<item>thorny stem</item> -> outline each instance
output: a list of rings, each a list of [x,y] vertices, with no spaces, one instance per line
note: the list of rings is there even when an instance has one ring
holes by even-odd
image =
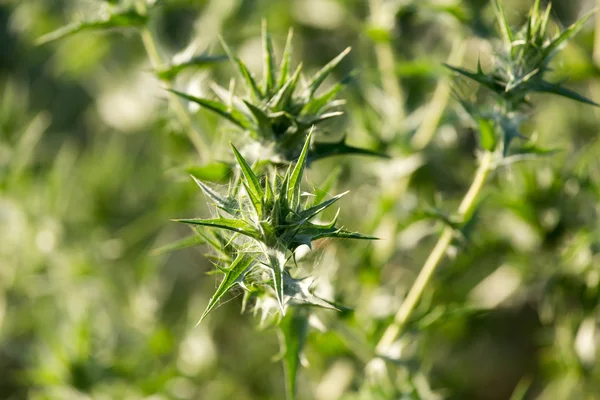
[[[393,49],[389,40],[375,41],[375,55],[380,72],[383,89],[393,104],[392,113],[396,128],[405,120],[404,105],[404,93],[398,81],[395,71],[395,62]],[[375,25],[384,29],[389,28],[390,24],[385,22],[389,16],[386,11],[382,0],[370,0],[369,3],[371,17]]]
[[[414,310],[420,299],[433,274],[443,259],[451,243],[453,237],[454,231],[452,227],[447,226],[444,229],[438,241],[426,261],[424,265],[396,314],[393,322],[386,330],[383,336],[377,345],[376,352],[380,354],[384,353],[398,337],[407,321]],[[483,187],[487,177],[493,166],[493,152],[486,152],[482,157],[471,186],[460,204],[458,211],[458,217],[462,219],[469,216],[473,211],[478,197]]]
[[[200,156],[204,161],[208,161],[208,146],[204,138],[196,124],[193,120],[188,112],[184,103],[176,94],[168,93],[169,101],[177,117],[186,128],[187,133],[192,144]],[[162,66],[163,60],[158,47],[157,42],[151,30],[147,27],[143,27],[140,32],[141,37],[147,54],[153,68],[158,68]],[[168,80],[163,80],[165,89],[170,89],[173,87],[172,82]]]

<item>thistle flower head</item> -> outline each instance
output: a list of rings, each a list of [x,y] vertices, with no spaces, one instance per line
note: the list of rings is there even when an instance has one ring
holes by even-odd
[[[541,92],[550,93],[593,105],[599,105],[594,102],[558,83],[553,83],[546,81],[544,76],[550,69],[549,64],[564,44],[578,32],[593,13],[589,13],[564,30],[551,37],[548,32],[551,9],[551,3],[542,11],[540,5],[540,0],[536,0],[529,13],[526,23],[519,30],[512,30],[506,19],[501,0],[495,0],[494,4],[498,21],[502,35],[503,45],[497,52],[495,66],[486,74],[479,63],[475,72],[452,66],[446,66],[454,71],[485,86],[500,97],[505,103],[506,108],[514,112],[527,103],[527,94],[535,92]]]
[[[307,80],[302,78],[302,63],[292,70],[291,58],[293,30],[289,31],[281,62],[277,65],[270,35],[263,21],[262,30],[263,64],[262,82],[257,82],[243,61],[233,54],[224,41],[223,47],[242,78],[245,94],[240,97],[229,90],[213,83],[211,87],[218,100],[211,100],[197,97],[177,91],[172,91],[183,98],[218,114],[249,134],[251,141],[264,151],[254,158],[263,160],[267,159],[278,164],[287,164],[298,158],[308,131],[326,121],[344,115],[340,108],[344,101],[335,98],[349,80],[350,76],[343,79],[324,91],[317,93],[326,79],[347,55],[351,51],[349,46]],[[311,160],[339,154],[356,154],[379,155],[370,151],[348,146],[343,139],[337,143],[313,144],[309,156]]]
[[[219,239],[211,242],[222,254],[225,242],[229,247],[224,256],[230,266],[219,268],[225,277],[211,301],[204,315],[214,308],[220,298],[236,285],[248,290],[245,282],[249,272],[260,268],[268,274],[253,274],[253,285],[267,286],[274,295],[282,311],[286,304],[298,303],[324,306],[328,303],[312,295],[305,283],[292,277],[289,271],[294,263],[288,261],[293,258],[295,249],[301,245],[311,246],[313,241],[323,238],[375,239],[336,226],[337,216],[327,223],[319,223],[314,221],[317,216],[338,201],[345,193],[324,200],[323,195],[307,196],[301,192],[301,185],[312,134],[308,134],[298,161],[290,166],[283,176],[277,174],[258,176],[237,149],[231,145],[241,171],[241,176],[226,195],[222,195],[204,183],[194,178],[200,188],[217,209],[218,217],[209,219],[182,219],[177,221],[192,225],[208,227],[222,231]],[[262,277],[257,283],[256,276]]]
[[[551,10],[551,3],[542,11],[540,5],[540,0],[536,0],[528,15],[526,23],[519,30],[512,30],[506,19],[501,0],[495,0],[494,5],[503,40],[503,47],[497,51],[495,63],[489,72],[484,72],[479,61],[475,72],[457,67],[446,65],[450,69],[459,74],[482,85],[497,95],[498,102],[490,109],[485,109],[479,104],[474,104],[458,94],[460,103],[478,124],[480,146],[487,151],[499,150],[503,157],[507,157],[511,141],[516,138],[527,138],[519,132],[520,122],[525,119],[522,109],[529,104],[528,97],[530,93],[549,93],[568,98],[587,104],[598,106],[598,104],[575,92],[560,83],[553,83],[546,80],[545,75],[549,70],[551,61],[564,44],[580,30],[593,13],[589,13],[564,30],[551,37],[548,33],[548,29]],[[534,146],[528,146],[518,151],[520,156],[526,154],[533,157],[550,152],[545,149],[539,149]]]

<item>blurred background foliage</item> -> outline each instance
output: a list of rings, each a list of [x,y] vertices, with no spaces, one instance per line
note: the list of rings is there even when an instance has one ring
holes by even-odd
[[[522,129],[540,148],[557,150],[538,159],[499,167],[473,220],[462,232],[394,350],[397,361],[390,377],[379,374],[372,352],[444,225],[432,210],[454,210],[474,172],[476,138],[464,112],[450,94],[450,75],[443,62],[474,69],[479,56],[484,68],[494,62],[490,55],[498,34],[489,1],[395,0],[159,0],[149,14],[149,27],[158,39],[162,52],[176,62],[200,54],[223,55],[220,34],[253,71],[260,71],[260,20],[266,18],[279,55],[290,27],[295,28],[293,61],[314,72],[349,45],[354,49],[333,73],[339,80],[355,69],[358,73],[341,96],[347,100],[345,118],[326,126],[333,138],[347,135],[350,144],[389,153],[391,160],[352,156],[314,162],[307,176],[310,183],[319,186],[334,168],[338,174],[336,193],[351,188],[352,194],[340,201],[344,227],[383,238],[374,244],[328,240],[313,255],[317,292],[352,309],[346,312],[318,311],[321,331],[310,329],[305,350],[308,367],[299,372],[299,399],[600,399],[600,370],[597,365],[600,269],[600,151],[597,109],[556,97],[535,95],[530,119]],[[38,47],[35,39],[70,22],[97,18],[110,2],[96,0],[2,0],[0,12],[0,399],[281,399],[285,393],[281,365],[272,361],[279,351],[276,334],[249,313],[240,315],[240,297],[225,303],[199,326],[194,327],[218,281],[202,248],[157,255],[152,250],[190,233],[168,219],[209,213],[188,172],[223,184],[227,168],[202,168],[206,162],[231,161],[227,143],[245,140],[231,125],[204,111],[192,110],[194,123],[210,145],[209,158],[200,159],[188,137],[188,129],[168,106],[165,84],[156,79],[136,28],[83,33]],[[600,101],[600,47],[592,20],[552,63],[554,81],[568,79],[572,88],[593,100]],[[211,80],[227,88],[236,70],[227,62],[180,71],[172,85],[190,93],[209,97]],[[553,24],[564,28],[595,5],[590,1],[557,0],[553,2]],[[505,0],[509,24],[521,25],[530,6],[529,1]]]

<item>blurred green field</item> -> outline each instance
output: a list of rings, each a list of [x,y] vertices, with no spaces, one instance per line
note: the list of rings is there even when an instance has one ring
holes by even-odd
[[[195,55],[224,56],[220,36],[258,77],[261,70],[261,20],[267,21],[278,57],[282,53],[289,27],[294,28],[292,66],[302,62],[306,73],[314,73],[350,45],[353,49],[322,85],[326,88],[353,72],[353,77],[338,98],[345,100],[343,117],[324,123],[318,137],[331,143],[345,138],[350,145],[389,155],[389,159],[360,155],[337,156],[313,162],[305,174],[307,191],[321,186],[336,167],[339,173],[331,195],[351,190],[340,202],[340,222],[345,228],[382,238],[374,242],[325,239],[315,243],[301,271],[315,277],[314,292],[349,308],[345,311],[315,310],[304,350],[305,365],[298,374],[298,400],[442,399],[521,400],[600,399],[599,341],[600,295],[600,109],[548,94],[534,94],[521,131],[544,155],[499,166],[485,188],[475,214],[453,244],[391,354],[394,359],[385,371],[373,352],[445,225],[436,210],[453,213],[469,185],[476,167],[477,131],[451,91],[476,92],[477,86],[449,72],[444,63],[475,70],[479,58],[485,71],[495,62],[492,51],[500,36],[491,1],[475,0],[161,0],[151,9],[147,25],[158,40],[160,54],[175,63]],[[189,173],[227,190],[227,164],[205,164],[233,161],[229,141],[240,147],[249,141],[233,124],[183,102],[204,143],[200,156],[190,138],[190,127],[173,104],[146,53],[137,28],[86,31],[38,46],[37,38],[72,22],[97,18],[116,0],[0,0],[0,399],[207,399],[285,399],[285,387],[277,331],[252,305],[241,314],[241,288],[196,326],[219,281],[205,246],[158,254],[155,250],[189,234],[189,228],[170,219],[215,215]],[[550,78],[600,103],[600,18],[596,14],[552,62]],[[184,92],[214,99],[210,84],[242,88],[232,63],[211,59],[209,64],[178,71],[172,86]],[[551,31],[568,26],[596,5],[590,0],[554,0]],[[504,5],[510,25],[521,26],[533,1],[505,0]],[[482,104],[492,97],[483,90],[477,98]]]

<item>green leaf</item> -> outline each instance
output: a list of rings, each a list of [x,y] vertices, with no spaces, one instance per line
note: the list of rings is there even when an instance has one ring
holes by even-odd
[[[552,3],[550,1],[547,6],[544,14],[540,21],[540,25],[538,29],[539,38],[543,40],[545,38],[546,32],[547,27],[550,20],[550,16],[552,7]]]
[[[493,120],[488,119],[482,117],[478,119],[480,144],[483,149],[487,151],[494,151],[497,144],[497,138]]]
[[[302,279],[295,279],[286,271],[283,276],[284,282],[284,290],[286,298],[286,304],[297,305],[314,306],[339,311],[340,309],[330,302],[320,298],[311,293],[310,287],[312,282],[308,278]]]
[[[278,81],[278,87],[282,87],[288,79],[291,60],[293,29],[289,28],[288,34],[285,45],[281,63],[280,65]]]
[[[351,73],[339,82],[334,85],[318,97],[313,97],[310,101],[306,103],[301,111],[300,115],[306,115],[315,114],[319,112],[330,103],[345,86],[353,79],[356,74],[355,73]]]
[[[474,73],[464,69],[446,64],[442,64],[446,67],[457,73],[458,73],[483,85],[487,87],[493,91],[499,94],[503,94],[505,86],[498,81],[492,77],[481,73]]]
[[[565,97],[576,101],[590,105],[596,106],[600,106],[599,104],[559,84],[554,84],[541,80],[533,82],[527,86],[530,90],[540,92],[550,93],[555,94],[559,96]]]
[[[308,84],[308,98],[312,98],[316,91],[327,77],[332,71],[345,57],[351,50],[351,47],[348,47],[332,60],[317,72],[315,76],[311,80]]]
[[[224,277],[216,291],[209,301],[209,303],[198,323],[202,322],[205,317],[216,307],[220,299],[236,285],[243,285],[244,276],[254,267],[252,258],[241,254],[239,254],[228,268],[222,270],[225,276]]]
[[[286,392],[287,400],[294,400],[296,392],[296,383],[297,375],[300,364],[300,355],[304,346],[308,329],[308,310],[296,309],[290,311],[282,320],[279,325],[283,346],[283,355],[282,360],[284,368],[286,387]]]
[[[162,255],[168,253],[192,247],[195,247],[206,243],[206,240],[197,234],[196,235],[190,236],[152,250],[151,254],[154,256]]]
[[[294,210],[298,207],[300,200],[300,189],[303,173],[305,167],[308,151],[310,147],[312,135],[312,129],[308,134],[300,156],[291,172],[287,186],[287,195],[291,209]]]
[[[285,272],[285,267],[286,259],[285,254],[280,251],[273,251],[266,254],[268,264],[264,264],[271,272],[273,280],[273,287],[275,291],[276,297],[281,311],[284,315],[284,289],[283,276]]]
[[[228,46],[224,40],[220,39],[223,47],[227,55],[231,61],[237,68],[240,74],[244,80],[250,92],[253,101],[258,101],[262,99],[263,95],[256,82],[244,63],[237,57],[235,57]]]
[[[339,142],[315,143],[312,148],[308,158],[308,162],[312,162],[321,159],[333,156],[344,155],[358,155],[371,156],[383,158],[389,158],[389,156],[383,153],[372,150],[359,148],[347,145],[344,137]]]
[[[512,44],[514,40],[513,34],[507,20],[501,0],[495,0],[494,3],[495,8],[496,16],[498,20],[503,37],[507,45],[507,48],[510,49]]]
[[[67,25],[40,37],[35,42],[36,45],[42,45],[54,41],[59,40],[77,33],[88,30],[93,30],[128,27],[139,27],[145,25],[147,21],[147,16],[139,13],[133,8],[130,8],[109,14],[106,18],[95,20],[78,22]]]
[[[244,129],[252,129],[252,124],[244,114],[239,111],[234,109],[230,109],[225,105],[216,101],[214,101],[196,97],[173,89],[167,89],[171,92],[187,100],[195,103],[218,114]]]
[[[212,66],[217,63],[224,61],[228,57],[224,56],[197,55],[185,61],[171,64],[165,67],[156,70],[155,73],[159,79],[170,81],[176,78],[179,73],[186,69],[194,67],[195,68],[202,68]]]
[[[298,82],[302,68],[302,64],[299,64],[293,75],[289,78],[281,88],[273,97],[269,103],[269,106],[276,110],[284,110],[287,106],[294,92]]]
[[[308,222],[302,226],[299,232],[304,235],[310,236],[310,240],[312,241],[327,237],[334,238],[359,239],[360,240],[379,240],[379,238],[358,233],[349,231],[331,226],[327,226],[319,225]]]
[[[266,20],[263,20],[262,25],[262,37],[263,49],[264,65],[263,69],[265,82],[264,83],[263,91],[267,96],[271,93],[274,87],[275,83],[275,60],[273,47],[270,35],[268,31],[267,26]]]
[[[590,18],[594,14],[595,10],[592,10],[585,15],[562,32],[547,45],[542,49],[543,58],[547,59],[565,43],[569,39],[579,32],[579,31],[583,26]]]
[[[349,192],[347,191],[337,195],[328,200],[327,200],[300,212],[299,215],[302,219],[310,220],[312,218],[332,205]]]
[[[209,219],[176,219],[172,221],[189,224],[205,226],[207,227],[223,229],[235,232],[259,240],[261,239],[260,233],[251,225],[243,220],[231,219],[220,217],[219,218]]]
[[[316,125],[327,120],[337,117],[342,116],[344,113],[341,111],[336,111],[327,113],[315,116],[309,119],[302,120],[301,123],[303,125],[309,127],[313,125]]]
[[[233,216],[240,216],[240,206],[237,200],[233,198],[228,197],[224,197],[202,182],[196,178],[192,174],[192,177],[196,183],[201,189],[206,196],[213,201],[216,206],[221,209]]]
[[[273,140],[274,136],[271,120],[268,115],[265,114],[265,112],[246,100],[242,100],[254,117],[256,121],[258,130],[261,137]]]
[[[264,197],[264,193],[258,178],[254,173],[251,168],[246,161],[233,144],[231,144],[234,154],[241,169],[246,182],[246,187],[249,195],[259,215],[262,213],[262,200]]]

